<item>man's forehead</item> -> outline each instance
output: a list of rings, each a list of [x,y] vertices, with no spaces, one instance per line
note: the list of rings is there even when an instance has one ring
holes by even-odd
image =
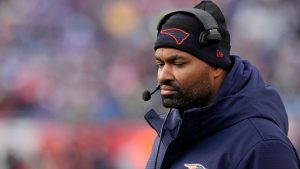
[[[158,48],[155,52],[155,56],[159,58],[162,57],[170,58],[175,59],[179,59],[184,58],[191,57],[193,56],[187,53],[176,49],[168,48]]]

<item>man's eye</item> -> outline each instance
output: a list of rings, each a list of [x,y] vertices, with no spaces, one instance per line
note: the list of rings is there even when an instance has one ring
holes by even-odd
[[[174,63],[175,66],[180,67],[184,66],[184,63]]]
[[[165,65],[162,63],[156,63],[156,67],[159,68],[161,68]]]

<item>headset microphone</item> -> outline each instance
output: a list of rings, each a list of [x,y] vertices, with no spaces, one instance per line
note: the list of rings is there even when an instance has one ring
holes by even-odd
[[[149,90],[144,91],[142,95],[142,99],[145,101],[147,101],[151,99],[151,95],[155,93],[156,91],[160,89],[160,85],[157,85],[154,91],[153,92],[147,91]]]

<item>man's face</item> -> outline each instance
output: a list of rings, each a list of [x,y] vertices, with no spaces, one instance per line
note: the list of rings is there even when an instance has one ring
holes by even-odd
[[[156,59],[156,63],[158,68],[157,73],[157,79],[161,87],[161,93],[162,101],[164,106],[170,108],[174,108],[185,109],[204,106],[210,100],[212,96],[212,86],[210,78],[210,72],[211,66],[197,58],[188,53],[178,50],[170,48],[158,48],[155,53]]]

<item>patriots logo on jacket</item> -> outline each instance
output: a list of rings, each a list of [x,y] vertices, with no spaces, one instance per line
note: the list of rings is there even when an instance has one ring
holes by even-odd
[[[189,169],[207,169],[205,167],[200,164],[184,164],[185,167]]]
[[[175,40],[177,45],[180,45],[191,35],[183,30],[176,28],[169,28],[167,29],[161,30],[160,33],[165,35],[169,36]]]

